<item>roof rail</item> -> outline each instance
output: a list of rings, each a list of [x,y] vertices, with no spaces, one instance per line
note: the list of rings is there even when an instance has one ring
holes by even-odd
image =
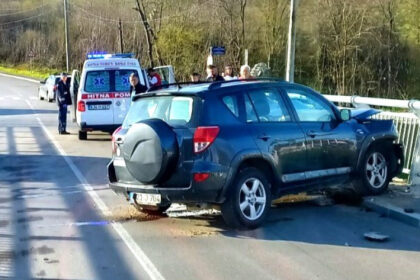
[[[184,85],[188,85],[203,84],[210,83],[208,82],[202,81],[196,82],[192,82],[192,81],[190,82],[184,82],[174,83],[164,84],[157,86],[153,86],[146,91],[146,93],[159,90],[163,88],[167,88],[171,86],[177,86],[178,90],[179,89],[183,88],[180,86]]]
[[[260,78],[244,79],[237,79],[226,81],[218,81],[212,82],[208,89],[210,90],[216,88],[220,87],[221,85],[230,83],[239,82],[264,81],[283,82],[284,82],[284,80],[279,78],[265,77],[264,78]]]
[[[236,82],[259,81],[273,81],[282,82],[285,80],[278,78],[254,78],[252,79],[238,79],[226,81],[216,81],[212,82],[206,81],[192,82],[181,82],[177,83],[163,84],[159,86],[154,86],[150,88],[146,91],[146,93],[159,90],[165,88],[167,88],[171,86],[177,86],[178,90],[182,88],[182,85],[190,85],[205,84],[209,84],[209,90],[212,89],[219,87],[223,84],[227,84]]]

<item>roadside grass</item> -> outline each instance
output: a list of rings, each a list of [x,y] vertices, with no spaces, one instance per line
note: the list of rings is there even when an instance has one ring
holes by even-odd
[[[7,74],[9,74],[19,76],[36,79],[39,80],[43,80],[53,73],[59,73],[60,71],[59,69],[55,69],[46,67],[32,66],[28,64],[11,65],[5,64],[0,64],[0,72]]]

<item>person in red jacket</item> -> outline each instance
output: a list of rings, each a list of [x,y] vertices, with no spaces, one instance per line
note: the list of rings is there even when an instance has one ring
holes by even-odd
[[[162,81],[161,76],[152,68],[150,68],[148,69],[149,81],[151,88],[156,87],[158,87],[162,85]]]

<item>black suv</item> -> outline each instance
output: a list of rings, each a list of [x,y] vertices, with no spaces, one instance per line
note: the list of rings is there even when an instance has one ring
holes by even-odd
[[[353,110],[339,109],[314,90],[301,85],[269,80],[255,80],[208,83],[162,89],[133,97],[133,102],[122,127],[113,134],[113,158],[108,167],[110,186],[115,192],[123,194],[136,206],[143,211],[165,211],[172,202],[189,203],[206,203],[220,205],[223,217],[228,225],[239,228],[255,228],[263,222],[270,208],[272,200],[283,194],[342,185],[348,181],[359,194],[378,194],[386,190],[390,179],[401,172],[403,161],[401,145],[395,143],[397,133],[391,120],[376,120],[369,117],[379,111],[373,109]]]

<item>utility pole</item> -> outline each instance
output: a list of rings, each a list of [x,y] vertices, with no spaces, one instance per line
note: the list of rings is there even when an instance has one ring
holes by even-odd
[[[290,7],[290,17],[289,28],[288,39],[287,56],[286,77],[286,81],[290,82],[294,82],[294,78],[295,58],[295,53],[296,31],[296,14],[297,4],[298,0],[291,0]]]
[[[64,10],[65,28],[65,38],[66,56],[66,70],[68,73],[70,68],[69,61],[69,39],[68,22],[67,4],[67,0],[63,0],[64,2]]]
[[[119,18],[119,24],[118,26],[119,30],[120,46],[120,53],[124,53],[124,49],[123,36],[123,32],[121,18]]]

